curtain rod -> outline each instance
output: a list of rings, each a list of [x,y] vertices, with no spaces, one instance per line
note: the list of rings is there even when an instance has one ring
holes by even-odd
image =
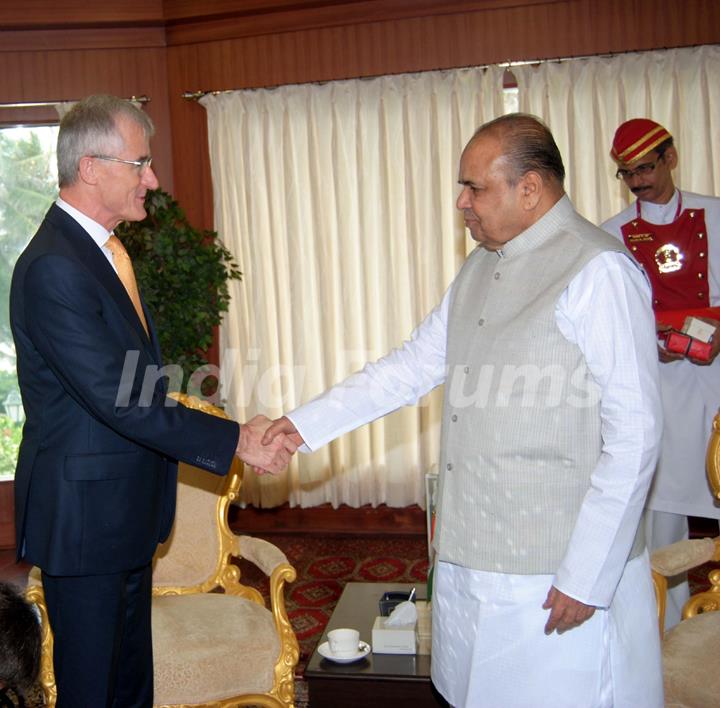
[[[629,50],[622,52],[611,52],[600,54],[583,55],[568,57],[507,61],[494,64],[477,65],[462,67],[456,67],[399,73],[425,73],[429,71],[448,71],[465,68],[485,69],[496,66],[511,70],[513,66],[537,65],[547,63],[560,63],[568,61],[586,60],[590,58],[609,58],[624,55],[643,53],[650,51],[660,51],[667,50],[668,46],[651,49]],[[219,95],[241,90],[256,90],[263,87],[246,87],[242,89],[208,90],[186,91],[182,93],[181,97],[187,100],[198,101],[206,95]],[[304,83],[320,85],[334,81],[340,81],[349,79],[332,79],[326,81]],[[377,78],[382,75],[350,78],[365,80]],[[703,45],[690,45],[682,48],[689,48]],[[265,89],[277,88],[280,86],[270,86]]]
[[[66,99],[64,100],[50,101],[28,102],[6,103],[0,103],[0,108],[25,108],[48,107],[54,107],[61,104],[71,102],[76,102],[80,99]],[[127,100],[143,104],[148,103],[151,99],[145,95],[139,96],[132,96]]]

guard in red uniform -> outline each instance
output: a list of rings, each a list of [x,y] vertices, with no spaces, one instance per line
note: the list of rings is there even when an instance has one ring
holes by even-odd
[[[699,347],[680,335],[664,340],[672,331],[681,329],[688,315],[716,327],[720,326],[720,199],[679,190],[674,185],[672,173],[678,162],[678,154],[669,130],[651,120],[640,118],[626,121],[617,129],[610,153],[617,166],[616,175],[636,197],[636,201],[601,227],[621,239],[647,274],[652,286],[654,306],[660,339],[659,352],[665,424],[661,457],[647,504],[646,525],[649,550],[686,538],[688,534],[687,515],[720,519],[720,509],[714,503],[705,475],[705,453],[713,418],[720,405],[720,365],[716,357],[720,348],[720,331],[716,330],[708,346]],[[681,608],[688,596],[686,578],[678,578],[668,597],[666,628],[679,621]]]

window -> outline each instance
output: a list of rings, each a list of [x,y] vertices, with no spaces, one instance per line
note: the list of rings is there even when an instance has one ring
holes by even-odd
[[[18,257],[37,229],[50,205],[57,195],[57,177],[55,151],[58,126],[0,128],[0,379],[0,478],[13,476],[21,434],[21,424],[24,418],[16,375],[15,351],[10,326],[8,302],[12,271]]]
[[[504,110],[505,114],[516,112],[519,110],[519,102],[518,85],[517,80],[510,67],[505,69],[503,77],[503,88]]]

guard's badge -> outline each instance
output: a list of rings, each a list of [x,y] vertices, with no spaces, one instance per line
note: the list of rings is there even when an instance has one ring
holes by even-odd
[[[628,234],[627,238],[629,242],[645,242],[654,240],[654,235],[651,233],[639,233],[635,234]]]
[[[678,247],[673,244],[666,244],[657,249],[654,257],[660,273],[669,273],[679,271],[683,266],[684,256]]]

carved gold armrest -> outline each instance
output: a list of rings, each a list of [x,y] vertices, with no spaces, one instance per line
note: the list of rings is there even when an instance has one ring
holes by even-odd
[[[659,629],[662,638],[664,631],[667,589],[667,579],[711,561],[720,561],[720,537],[716,538],[692,539],[678,542],[661,548],[653,552],[651,556],[652,576],[658,608]],[[720,610],[720,570],[710,571],[709,578],[711,587],[708,591],[692,596],[683,608],[682,615],[683,619],[708,611]]]
[[[720,411],[715,417],[713,421],[713,431],[708,446],[706,460],[707,477],[716,500],[720,500]]]

